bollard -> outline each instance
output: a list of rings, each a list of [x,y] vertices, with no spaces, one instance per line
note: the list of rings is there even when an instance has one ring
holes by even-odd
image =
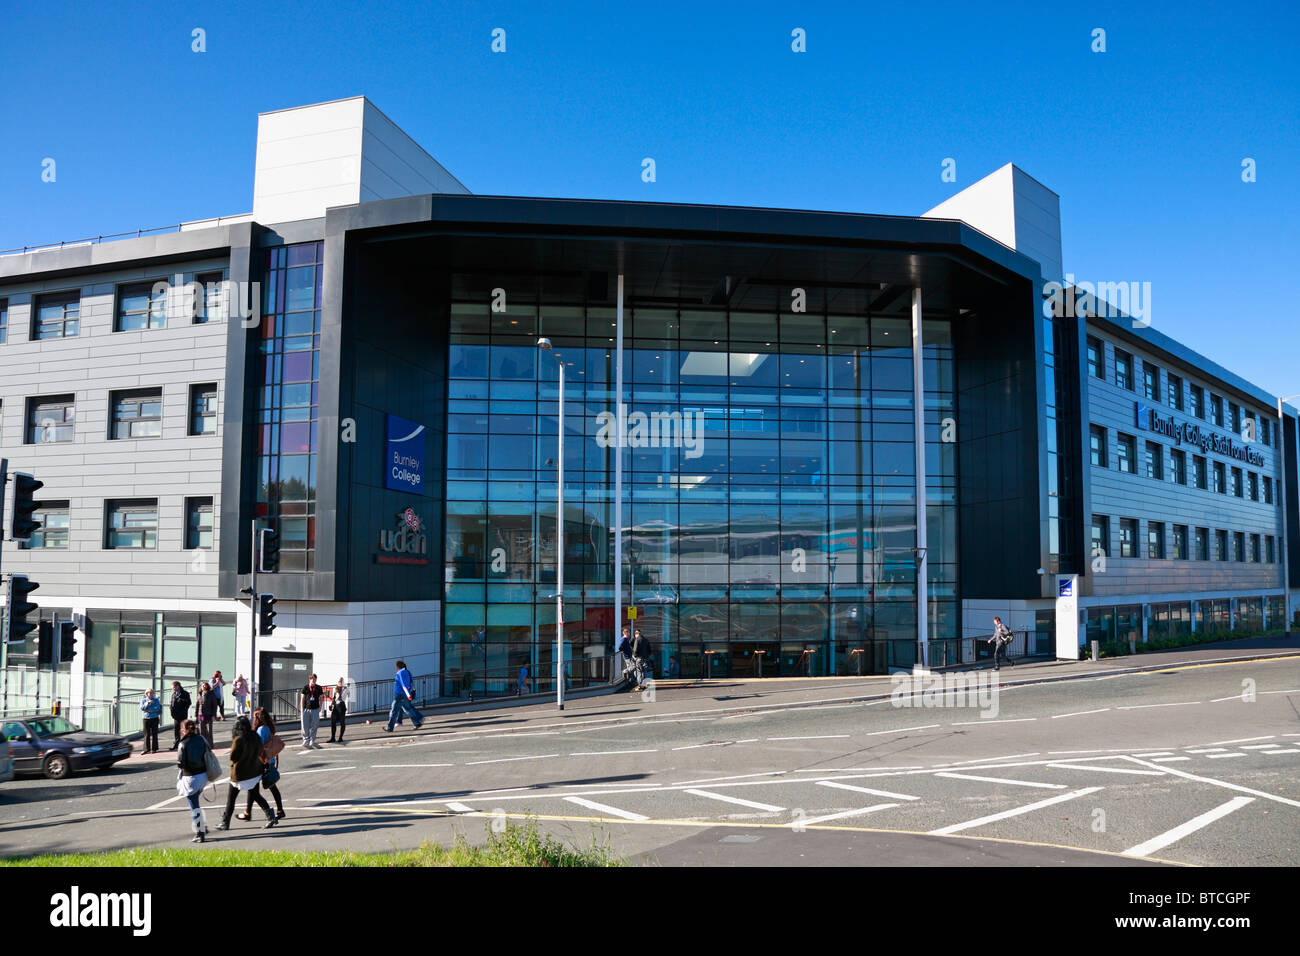
[[[1099,660],[1099,640],[1093,640],[1090,642],[1091,646],[1091,660],[1095,662]]]

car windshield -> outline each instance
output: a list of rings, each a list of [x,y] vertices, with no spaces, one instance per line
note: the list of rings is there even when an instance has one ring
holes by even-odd
[[[50,716],[32,720],[28,722],[31,728],[37,736],[42,738],[78,732],[80,728],[74,725],[64,718],[59,716]]]

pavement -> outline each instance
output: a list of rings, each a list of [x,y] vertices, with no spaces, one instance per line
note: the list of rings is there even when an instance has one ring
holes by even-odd
[[[527,820],[572,845],[600,843],[628,862],[650,865],[1166,865],[1293,866],[1300,861],[1300,640],[1272,638],[1092,662],[1035,662],[962,676],[971,685],[937,694],[935,677],[906,686],[899,677],[657,683],[651,691],[571,700],[563,713],[550,701],[501,709],[430,712],[421,731],[391,734],[352,719],[346,743],[303,752],[286,727],[281,785],[289,817],[272,832],[246,822],[211,838],[208,847],[391,849],[462,837],[478,843],[511,820]],[[174,788],[173,756],[134,756],[110,771],[57,781],[27,778],[0,786],[0,855],[147,845],[188,845],[188,815]]]

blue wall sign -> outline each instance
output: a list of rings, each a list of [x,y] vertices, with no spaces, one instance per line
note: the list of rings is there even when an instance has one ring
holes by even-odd
[[[389,489],[424,495],[424,473],[426,440],[425,427],[390,414],[386,418],[385,467],[384,487]]]

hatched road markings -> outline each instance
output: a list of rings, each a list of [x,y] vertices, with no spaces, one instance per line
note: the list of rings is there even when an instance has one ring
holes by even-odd
[[[683,791],[690,794],[728,803],[768,812],[784,812],[786,808],[769,804],[746,800],[740,798],[719,794],[704,790],[691,788]]]
[[[1059,784],[1035,782],[1012,779],[981,776],[952,772],[939,772],[934,776],[956,779],[1024,786],[1037,788],[1052,789],[1066,789],[1065,785]]]
[[[624,810],[578,797],[571,796],[563,798],[566,801],[593,810],[603,815],[608,815],[627,820],[640,821],[649,820],[648,816]]]
[[[919,800],[919,797],[894,793],[841,783],[836,781],[824,781],[816,781],[821,786],[857,792],[894,799],[907,800]]]
[[[1103,787],[1089,787],[1053,797],[1031,804],[964,822],[929,831],[933,835],[947,835],[1027,813],[1056,804],[1079,798],[1100,791]]]
[[[1188,835],[1201,829],[1221,818],[1254,801],[1254,797],[1236,797],[1212,810],[1198,816],[1177,827],[1124,851],[1123,856],[1145,857],[1166,847]]]

